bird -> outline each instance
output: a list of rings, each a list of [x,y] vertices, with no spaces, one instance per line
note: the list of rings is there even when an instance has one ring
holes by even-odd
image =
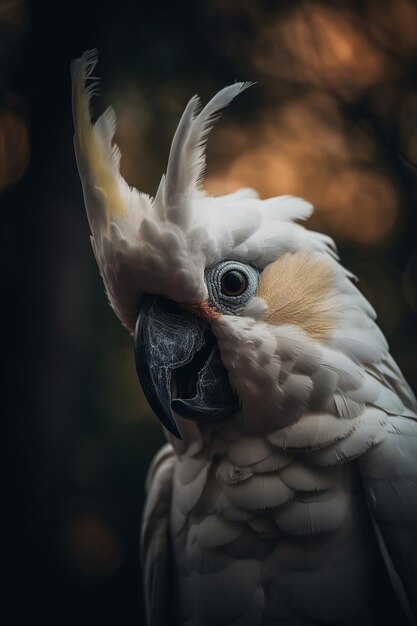
[[[263,199],[250,187],[216,197],[203,190],[207,137],[222,109],[252,84],[237,82],[220,90],[204,107],[196,95],[187,104],[173,136],[166,168],[154,198],[129,186],[119,172],[120,150],[113,142],[117,117],[110,107],[92,124],[91,99],[98,91],[93,73],[98,55],[93,49],[72,62],[74,141],[93,249],[110,305],[133,339],[137,370],[145,396],[162,425],[167,441],[152,460],[146,479],[146,499],[140,536],[146,615],[148,626],[284,626],[415,624],[417,612],[417,410],[415,397],[391,355],[372,306],[357,288],[355,275],[342,266],[333,239],[302,226],[314,209],[307,200],[287,195]]]

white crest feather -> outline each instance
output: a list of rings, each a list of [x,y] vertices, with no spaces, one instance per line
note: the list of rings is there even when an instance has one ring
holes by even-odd
[[[169,156],[165,184],[165,198],[168,220],[183,224],[190,212],[183,207],[192,193],[198,189],[204,172],[205,164],[205,149],[207,137],[220,113],[236,96],[253,84],[251,83],[239,82],[224,88],[214,96],[204,108],[197,114],[200,103],[198,96],[193,96],[186,107],[179,123],[173,139]]]
[[[116,126],[116,115],[111,107],[93,125],[90,118],[90,100],[97,92],[97,81],[92,75],[97,62],[97,52],[92,50],[73,62],[71,68],[73,88],[73,110],[75,130],[75,149],[92,237],[92,245],[111,305],[124,324],[132,333],[143,293],[157,293],[179,302],[199,302],[207,296],[203,269],[224,258],[233,257],[256,263],[261,269],[284,251],[307,249],[331,252],[333,244],[329,238],[307,231],[292,221],[307,218],[313,208],[308,202],[288,196],[261,201],[254,190],[246,189],[215,198],[203,193],[200,187],[205,165],[205,146],[208,134],[221,110],[252,83],[239,82],[222,89],[198,112],[200,102],[197,96],[191,98],[181,118],[174,136],[168,160],[166,175],[162,176],[155,200],[129,186],[119,172],[120,151],[113,142]]]

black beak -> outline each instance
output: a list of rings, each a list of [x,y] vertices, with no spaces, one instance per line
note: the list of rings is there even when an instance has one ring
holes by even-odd
[[[186,418],[201,422],[221,419],[230,416],[239,408],[239,401],[229,382],[227,371],[222,364],[216,340],[209,327],[205,322],[176,304],[160,296],[148,296],[143,303],[136,324],[134,341],[137,371],[145,395],[151,407],[163,425],[178,438],[182,438],[174,417],[173,412]]]

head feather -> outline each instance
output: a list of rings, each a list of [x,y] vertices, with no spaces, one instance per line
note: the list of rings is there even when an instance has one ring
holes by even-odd
[[[253,84],[248,82],[239,82],[224,88],[214,96],[198,114],[197,112],[201,105],[199,97],[194,95],[186,106],[177,128],[173,139],[169,156],[164,187],[165,192],[164,199],[167,210],[167,216],[170,221],[183,225],[190,216],[190,207],[187,207],[193,193],[199,189],[204,172],[206,160],[205,153],[207,138],[222,110],[238,95]]]
[[[221,110],[252,83],[237,83],[224,88],[200,110],[200,99],[195,95],[186,107],[174,136],[168,160],[166,175],[162,176],[155,200],[129,186],[119,172],[120,152],[113,142],[116,126],[115,112],[109,107],[93,125],[90,118],[90,99],[97,91],[97,82],[92,75],[97,61],[97,51],[88,51],[71,65],[76,155],[92,237],[92,245],[111,305],[125,326],[132,332],[143,293],[163,294],[174,301],[191,304],[202,302],[207,295],[204,273],[206,267],[225,258],[237,258],[256,263],[260,270],[281,252],[310,248],[326,251],[328,244],[318,236],[291,222],[295,219],[305,219],[311,211],[311,205],[299,199],[287,197],[261,201],[255,191],[245,189],[225,196],[214,198],[202,192],[200,187],[205,165],[205,148],[207,137]]]

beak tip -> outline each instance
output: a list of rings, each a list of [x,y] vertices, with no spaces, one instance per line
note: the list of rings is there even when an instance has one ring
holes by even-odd
[[[183,438],[181,434],[181,433],[176,425],[175,426],[168,430],[170,430],[171,434],[173,434],[177,439],[182,440]]]
[[[160,420],[165,428],[173,435],[178,439],[181,440],[183,439],[182,435],[172,414],[171,414],[168,419]]]

